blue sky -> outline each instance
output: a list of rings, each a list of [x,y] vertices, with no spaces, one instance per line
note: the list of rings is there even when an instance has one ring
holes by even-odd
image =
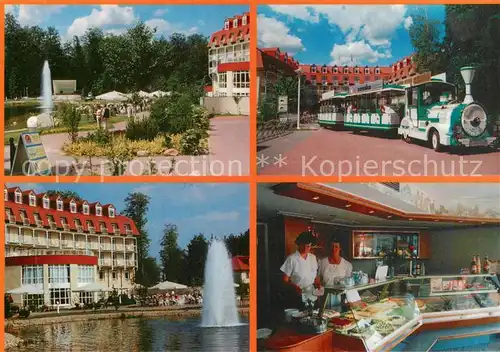
[[[28,184],[7,184],[7,187],[18,186],[23,190],[32,189],[38,193],[49,189],[74,191],[78,193],[81,197],[91,202],[98,201],[102,204],[112,203],[120,213],[125,207],[124,200],[130,192],[143,192],[151,197],[149,208],[147,227],[151,241],[150,254],[157,257],[163,228],[166,223],[173,223],[178,226],[179,234],[179,245],[184,249],[193,236],[203,232],[208,239],[212,233],[218,237],[231,234],[238,234],[245,231],[249,228],[249,185],[244,183],[220,183],[216,184],[206,183],[167,183],[131,184],[127,183],[107,184],[92,183],[88,184],[36,183]]]
[[[443,5],[420,6],[410,5],[317,5],[313,6],[301,5],[264,5],[258,7],[258,47],[277,47],[294,55],[300,63],[331,64],[351,64],[351,59],[355,64],[366,65],[389,65],[413,52],[407,28],[412,24],[414,15],[426,16],[430,19],[443,23],[445,10]],[[442,33],[445,26],[440,26]]]
[[[158,32],[166,36],[176,32],[187,34],[198,33],[208,36],[214,32],[223,28],[225,18],[240,14],[250,11],[248,6],[218,5],[172,5],[162,6],[136,5],[132,6],[126,5],[97,5],[93,6],[61,5],[6,5],[6,11],[14,14],[22,25],[38,25],[45,28],[49,26],[55,27],[63,38],[69,38],[73,35],[82,35],[88,27],[102,28],[105,32],[116,33],[123,32],[126,28],[132,26],[137,20],[141,20],[154,27],[158,28]]]

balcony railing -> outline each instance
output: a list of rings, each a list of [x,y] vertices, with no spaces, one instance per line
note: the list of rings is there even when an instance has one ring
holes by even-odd
[[[74,246],[73,240],[63,240],[63,242],[62,246],[65,248],[73,248]]]
[[[30,225],[30,222],[28,218],[22,218],[23,225],[28,226]]]
[[[124,250],[124,246],[120,244],[117,244],[113,245],[113,250],[116,251],[122,251]]]
[[[93,249],[98,250],[99,248],[99,244],[96,242],[90,242],[90,248]]]
[[[81,225],[76,225],[77,232],[83,232],[83,226]]]
[[[63,228],[65,231],[69,231],[70,229],[69,224],[63,224]]]
[[[92,226],[88,226],[89,233],[94,234],[95,234],[95,228]]]
[[[116,266],[124,266],[125,262],[123,259],[114,259],[113,261],[113,265]]]
[[[101,227],[101,233],[104,234],[108,234],[107,228],[103,227]]]
[[[126,234],[128,235],[132,235],[133,233],[131,229],[126,229]]]
[[[43,222],[41,220],[37,219],[36,222],[36,226],[42,228],[43,228]]]
[[[75,248],[80,249],[85,249],[86,247],[86,246],[85,242],[77,241],[75,244]]]
[[[111,250],[111,245],[109,244],[101,244],[100,247],[101,250]]]
[[[16,223],[15,217],[11,215],[8,216],[9,223]]]
[[[120,230],[118,229],[114,229],[113,232],[115,235],[120,235]]]
[[[126,261],[126,265],[129,266],[135,266],[135,260],[131,259],[127,259]]]
[[[59,239],[49,239],[49,245],[53,247],[59,247],[60,243]]]
[[[31,244],[29,245],[33,244],[33,238],[30,236],[24,236],[23,239],[23,244]]]
[[[99,259],[99,265],[102,266],[111,266],[112,260],[110,259]]]
[[[52,221],[49,221],[49,227],[52,229],[56,229],[57,227],[56,223]]]

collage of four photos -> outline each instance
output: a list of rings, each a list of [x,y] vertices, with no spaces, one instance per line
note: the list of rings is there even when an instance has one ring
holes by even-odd
[[[233,4],[38,4],[4,4],[4,85],[4,266],[4,347],[6,351],[259,351],[263,352],[430,351],[500,351],[500,4],[303,4],[268,4],[251,1]]]

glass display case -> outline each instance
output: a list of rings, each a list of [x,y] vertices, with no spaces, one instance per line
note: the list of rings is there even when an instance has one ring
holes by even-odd
[[[406,283],[398,278],[385,281],[348,287],[341,285],[325,288],[325,294],[322,300],[319,315],[327,321],[328,327],[334,330],[336,334],[348,338],[357,340],[358,347],[355,342],[352,348],[357,348],[361,346],[368,351],[384,349],[394,341],[398,340],[401,335],[408,336],[421,325],[420,313],[414,297],[407,289]]]
[[[363,348],[368,351],[391,349],[399,341],[410,335],[426,322],[440,321],[439,322],[491,316],[500,316],[500,284],[496,275],[484,274],[480,275],[433,276],[411,277],[398,277],[384,281],[358,285],[352,285],[353,281],[345,280],[343,285],[326,287],[320,303],[319,316],[326,321],[329,329],[333,329],[342,344],[347,345],[355,339],[352,349]]]
[[[498,279],[494,274],[478,274],[476,275],[436,276],[427,276],[411,278],[409,277],[404,279],[408,290],[415,298],[421,312],[425,318],[449,317],[454,320],[465,314],[482,313],[487,315],[491,312],[496,312],[500,311],[500,295],[499,291],[500,287]]]
[[[419,232],[395,232],[373,231],[353,231],[352,242],[353,247],[352,252],[353,259],[375,259],[379,258],[381,252],[387,252],[396,250],[405,250],[411,245],[418,249],[420,245],[419,236]],[[421,253],[419,249],[417,253]]]

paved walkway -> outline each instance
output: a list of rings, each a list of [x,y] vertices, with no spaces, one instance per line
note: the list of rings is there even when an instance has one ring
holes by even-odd
[[[211,119],[211,126],[209,140],[209,154],[201,156],[180,156],[172,157],[158,156],[152,157],[156,162],[156,166],[158,170],[158,175],[170,176],[174,175],[181,176],[243,176],[249,174],[249,116],[219,116]],[[53,167],[57,165],[58,175],[70,175],[69,166],[75,163],[76,157],[65,155],[61,151],[64,143],[69,142],[68,133],[41,135],[47,155]],[[130,162],[125,175],[144,175],[150,157],[138,157]],[[95,170],[105,169],[104,164],[108,161],[104,158],[96,158],[91,161]],[[4,146],[4,162],[5,170],[10,170],[10,146]],[[117,122],[111,130],[125,130],[127,122]],[[78,164],[85,162],[87,158],[80,158]],[[79,136],[85,136],[90,132],[80,132]],[[88,176],[88,170],[83,174]],[[79,166],[80,171],[83,166]]]
[[[349,131],[337,131],[323,129],[316,131],[298,131],[284,137],[261,143],[258,147],[257,158],[261,162],[258,168],[258,173],[264,175],[353,176],[463,176],[496,175],[500,174],[500,151],[482,148],[478,149],[472,148],[467,150],[462,154],[451,153],[447,151],[438,153],[421,143],[408,144],[397,138],[393,139],[364,134],[354,134]]]

